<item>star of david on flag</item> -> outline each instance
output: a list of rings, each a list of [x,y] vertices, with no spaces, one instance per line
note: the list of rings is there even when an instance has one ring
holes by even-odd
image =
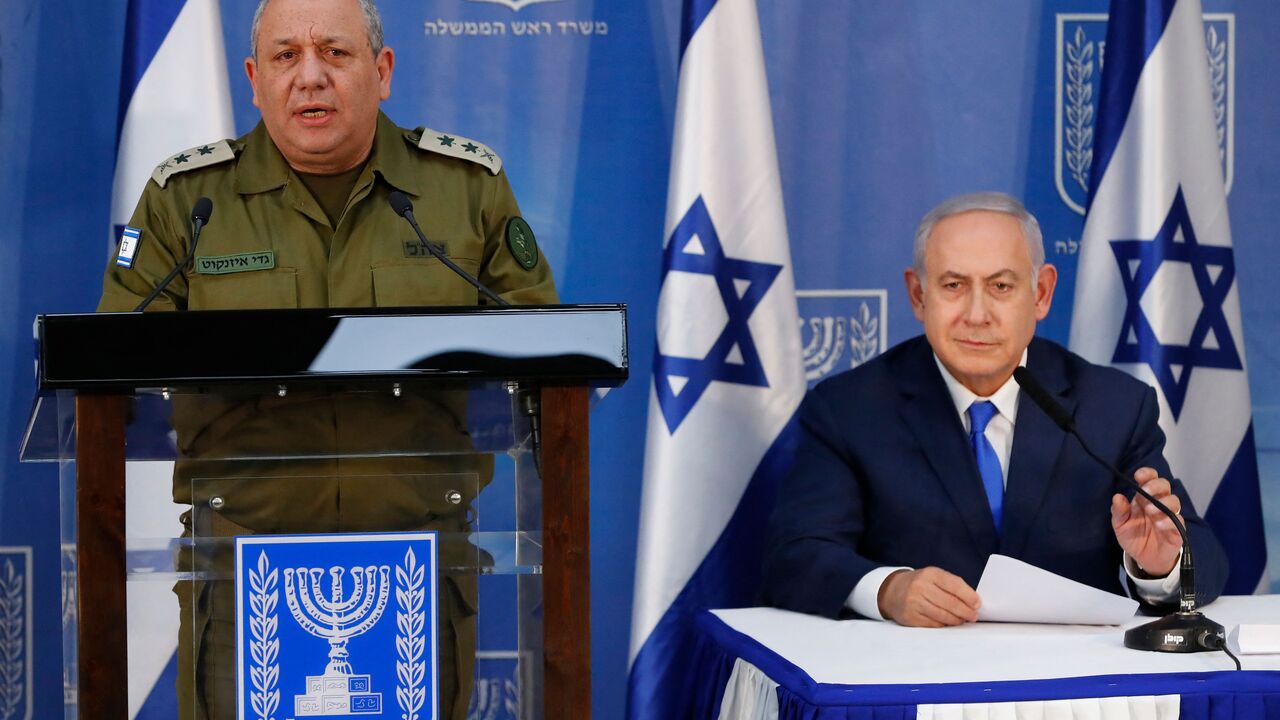
[[[1151,368],[1176,421],[1181,414],[1193,369],[1197,367],[1244,370],[1223,307],[1235,278],[1233,253],[1229,247],[1201,245],[1197,241],[1180,187],[1167,218],[1152,240],[1117,240],[1110,243],[1121,273],[1127,302],[1113,363],[1143,363]],[[1165,263],[1187,263],[1192,274],[1201,306],[1187,343],[1161,342],[1142,307],[1142,298]]]
[[[755,0],[686,0],[667,213],[662,286],[658,304],[657,343],[647,436],[633,615],[627,716],[633,720],[655,720],[689,716],[688,702],[693,696],[693,618],[702,609],[752,605],[759,588],[765,526],[777,481],[790,461],[795,414],[806,387],[787,234]]]
[[[1116,0],[1110,14],[1089,199],[1079,256],[1070,348],[1093,362],[1113,364],[1156,388],[1160,404],[1160,425],[1166,436],[1165,457],[1222,544],[1231,562],[1226,594],[1252,593],[1267,586],[1265,544],[1240,305],[1199,0]]]
[[[674,231],[664,254],[664,283],[674,271],[712,276],[728,317],[727,322],[705,357],[691,358],[664,354],[659,346],[654,363],[655,391],[668,428],[673,434],[713,381],[768,387],[768,381],[748,323],[752,313],[771,286],[783,266],[727,257],[703,199],[699,196]],[[701,308],[686,308],[691,312],[698,312]]]

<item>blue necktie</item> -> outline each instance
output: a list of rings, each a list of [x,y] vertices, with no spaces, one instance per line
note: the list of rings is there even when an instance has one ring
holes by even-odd
[[[998,538],[1002,530],[1002,513],[1004,486],[1000,461],[992,445],[985,436],[984,432],[988,424],[998,411],[991,401],[979,401],[973,403],[968,410],[970,425],[970,444],[975,456],[993,518]]]

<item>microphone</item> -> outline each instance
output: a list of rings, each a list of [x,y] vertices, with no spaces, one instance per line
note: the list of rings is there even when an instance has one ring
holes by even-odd
[[[177,275],[184,268],[192,261],[200,234],[204,226],[208,223],[213,209],[211,200],[207,197],[199,197],[192,208],[190,221],[193,227],[192,237],[188,253],[135,308],[133,312],[142,312]]]
[[[1225,634],[1223,626],[1209,619],[1196,610],[1193,552],[1185,526],[1179,517],[1162,502],[1151,495],[1133,478],[1121,472],[1091,449],[1076,429],[1074,419],[1052,396],[1026,368],[1021,366],[1014,369],[1013,377],[1020,387],[1043,412],[1061,429],[1074,437],[1087,455],[1105,468],[1123,484],[1129,485],[1166,515],[1173,523],[1183,542],[1180,570],[1180,604],[1177,612],[1125,632],[1125,647],[1149,651],[1186,653],[1221,649]]]
[[[423,248],[474,287],[495,304],[502,306],[509,306],[510,304],[494,293],[477,279],[458,266],[444,255],[440,250],[430,243],[414,217],[411,201],[401,191],[392,191],[387,200],[396,214],[406,219],[415,231]]]

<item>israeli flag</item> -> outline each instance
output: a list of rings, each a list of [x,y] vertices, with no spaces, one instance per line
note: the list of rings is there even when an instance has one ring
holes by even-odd
[[[649,411],[630,659],[628,714],[633,720],[676,717],[689,692],[690,618],[701,608],[752,605],[759,581],[764,532],[777,477],[788,463],[794,416],[805,389],[793,279],[755,0],[686,0],[669,192],[653,386]]]
[[[119,110],[120,116],[116,167],[113,184],[111,219],[113,227],[107,253],[114,256],[123,229],[156,165],[183,149],[235,136],[219,0],[130,0],[127,9]]]
[[[106,252],[114,256],[131,214],[156,165],[180,150],[234,135],[219,0],[130,0],[127,8],[119,110],[119,134],[111,213],[112,228]],[[129,716],[138,720],[176,717],[176,652],[179,608],[169,582],[131,583],[128,610],[130,654]],[[181,509],[171,503],[172,463],[129,463],[130,495],[127,530],[131,537],[154,538],[175,537],[183,531],[177,519]],[[144,244],[150,240],[143,235],[132,242]]]
[[[1226,594],[1250,594],[1265,583],[1265,545],[1239,297],[1207,61],[1200,0],[1114,1],[1107,34],[1107,59],[1102,84],[1089,203],[1080,251],[1070,347],[1093,362],[1115,365],[1157,388],[1170,465],[1226,548],[1232,564]]]

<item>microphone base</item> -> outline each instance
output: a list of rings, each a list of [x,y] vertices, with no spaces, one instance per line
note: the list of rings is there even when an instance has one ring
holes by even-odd
[[[1124,637],[1124,647],[1138,650],[1159,652],[1188,653],[1216,650],[1205,639],[1214,636],[1225,637],[1224,627],[1208,618],[1199,612],[1177,612],[1126,631]]]

